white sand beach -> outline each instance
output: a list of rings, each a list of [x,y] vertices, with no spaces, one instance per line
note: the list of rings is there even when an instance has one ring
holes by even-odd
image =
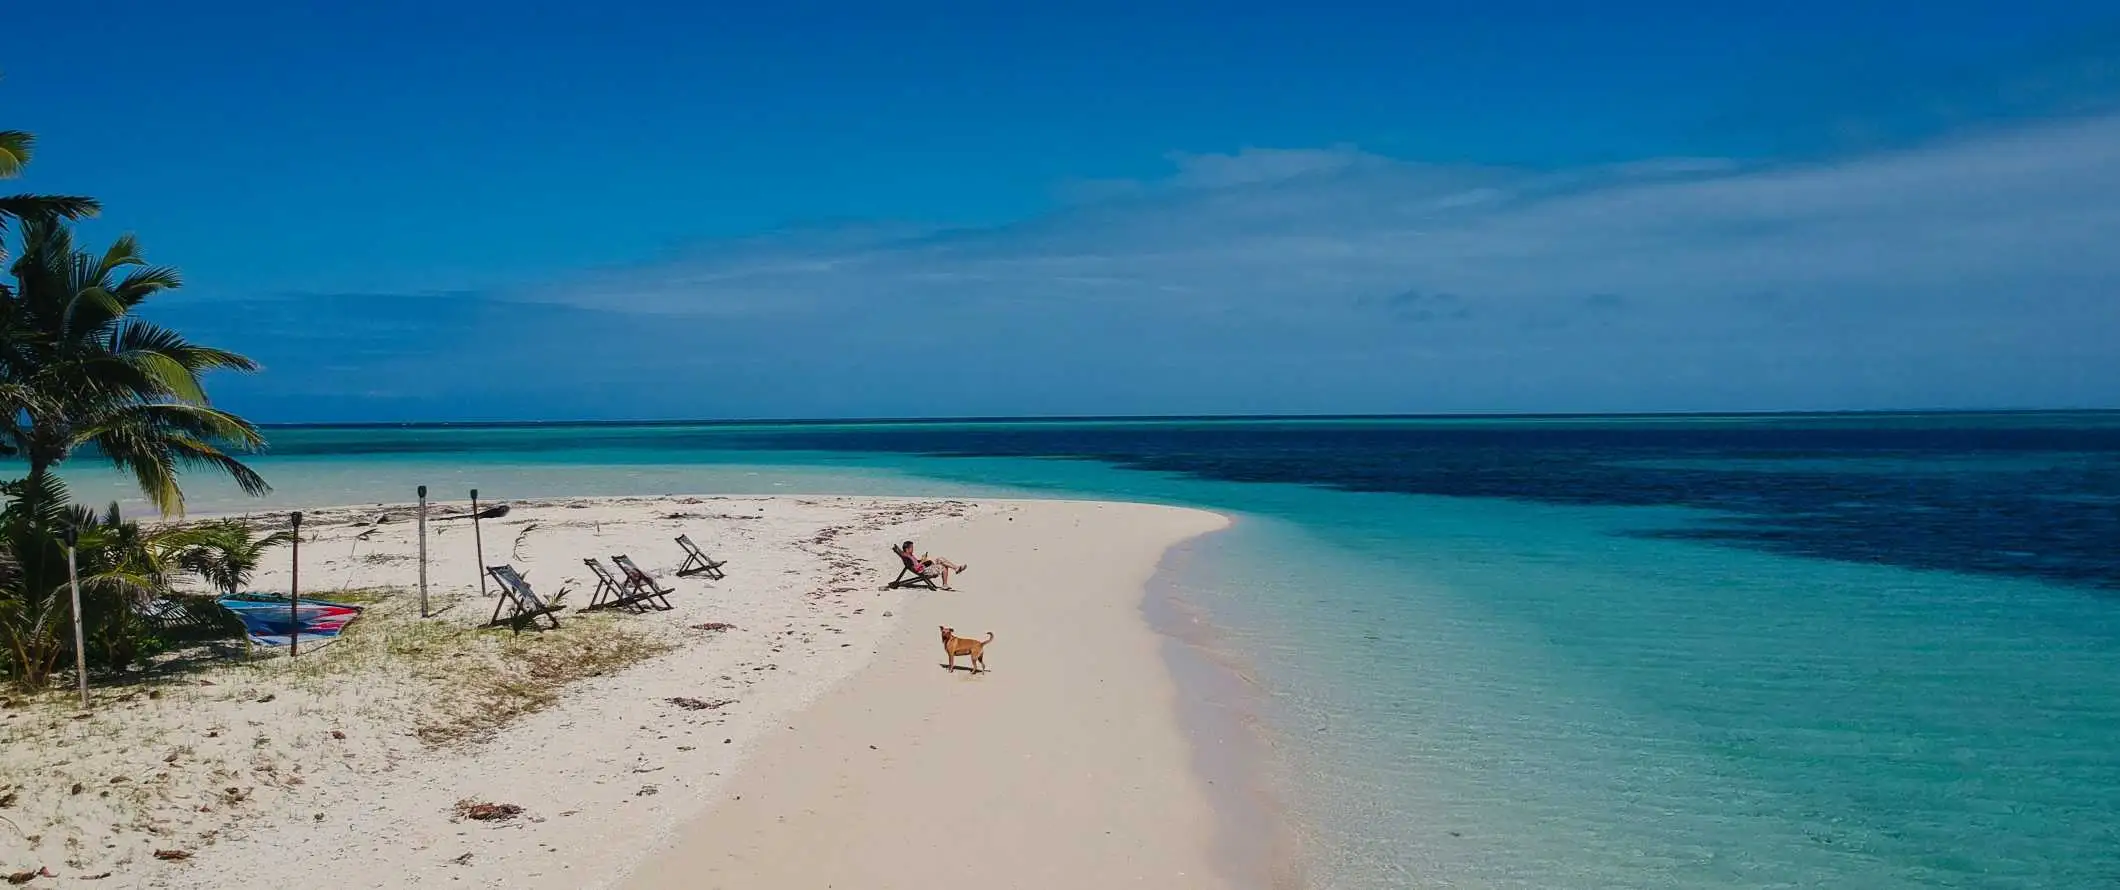
[[[369,605],[342,640],[290,661],[281,652],[177,666],[135,684],[99,688],[87,713],[57,694],[7,698],[0,725],[0,871],[37,886],[130,887],[644,887],[889,887],[933,884],[937,869],[978,871],[985,886],[1059,888],[1123,883],[1220,887],[1210,856],[1214,817],[1174,711],[1176,691],[1140,609],[1143,585],[1168,546],[1222,525],[1213,513],[1125,504],[799,497],[679,497],[530,500],[481,525],[487,564],[514,563],[545,595],[569,587],[560,631],[480,630],[495,601],[480,597],[470,527],[460,520],[432,524],[430,575],[439,617],[417,617],[414,526],[403,506],[331,508],[308,513],[301,552],[303,593]],[[581,560],[626,552],[676,590],[669,612],[582,614],[592,580]],[[950,592],[883,590],[898,567],[886,548],[904,538],[973,567]],[[994,641],[988,674],[943,671],[937,624]],[[722,581],[674,577],[681,532],[730,564]],[[284,553],[254,586],[285,590]],[[475,804],[519,810],[499,820],[464,818]]]

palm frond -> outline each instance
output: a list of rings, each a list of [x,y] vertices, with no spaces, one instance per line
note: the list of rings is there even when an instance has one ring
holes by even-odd
[[[231,413],[205,405],[174,403],[154,403],[122,406],[100,414],[81,425],[79,433],[85,436],[106,429],[135,428],[158,434],[172,434],[221,443],[240,451],[256,451],[264,446],[265,440],[255,425]]]
[[[27,132],[16,130],[0,130],[0,178],[13,178],[19,175],[21,170],[32,159],[34,152],[35,135]]]
[[[128,318],[113,338],[111,349],[115,352],[153,351],[171,356],[195,373],[216,370],[254,371],[259,368],[255,361],[236,352],[195,345],[173,330],[134,318]]]
[[[147,297],[159,292],[182,288],[182,279],[178,270],[169,266],[150,266],[130,273],[118,282],[113,290],[130,305],[136,305]]]
[[[206,396],[197,375],[177,357],[161,352],[141,350],[122,353],[117,357],[136,368],[140,373],[142,380],[154,387],[153,395],[194,403],[205,403]]]
[[[0,196],[0,218],[10,217],[23,220],[38,219],[57,219],[70,220],[94,217],[100,213],[101,206],[99,201],[90,197],[24,194]]]
[[[230,442],[242,450],[253,450],[264,443],[255,427],[232,414],[205,406],[177,404],[132,405],[78,431],[76,444],[93,444],[116,467],[130,472],[142,493],[166,516],[182,515],[184,500],[178,481],[180,465],[214,470],[231,478],[246,494],[261,495],[271,490],[262,477],[215,443]]]
[[[106,279],[123,267],[145,264],[141,256],[136,236],[127,232],[115,239],[105,251],[95,268],[95,278],[99,281]]]

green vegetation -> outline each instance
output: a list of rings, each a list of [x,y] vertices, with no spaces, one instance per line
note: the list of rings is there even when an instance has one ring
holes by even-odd
[[[0,255],[13,282],[0,281],[0,456],[18,460],[27,474],[0,486],[0,665],[13,683],[32,690],[44,686],[72,650],[67,541],[75,538],[88,657],[97,668],[122,669],[164,645],[141,607],[171,594],[177,579],[194,574],[218,591],[236,591],[247,581],[263,551],[286,540],[284,534],[260,537],[238,523],[148,528],[121,519],[115,504],[101,513],[74,505],[54,469],[79,452],[97,456],[132,474],[142,493],[166,516],[182,515],[184,503],[178,477],[187,468],[223,473],[252,495],[268,490],[265,481],[233,455],[261,448],[264,441],[252,423],[210,405],[203,379],[214,370],[255,371],[255,363],[240,354],[197,344],[136,314],[147,299],[181,285],[176,269],[148,264],[130,234],[97,253],[77,247],[69,221],[98,214],[101,205],[90,198],[24,194],[0,197]],[[14,178],[31,159],[35,142],[29,133],[0,129],[0,178]]]

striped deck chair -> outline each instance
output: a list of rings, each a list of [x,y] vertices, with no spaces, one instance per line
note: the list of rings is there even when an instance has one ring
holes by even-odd
[[[661,610],[673,608],[660,591],[650,591],[644,595],[635,591],[628,585],[621,584],[599,560],[591,558],[582,560],[592,571],[598,581],[590,603],[585,609],[632,607],[637,611],[651,607]]]
[[[726,560],[716,561],[707,556],[687,535],[681,534],[674,539],[686,553],[685,559],[674,573],[681,578],[696,574],[704,574],[708,579],[719,580],[725,578],[722,568],[726,564]]]
[[[621,569],[625,576],[623,587],[632,596],[641,598],[658,597],[666,598],[668,594],[678,592],[672,588],[664,588],[631,560],[629,556],[621,554],[613,557],[612,561]]]
[[[937,583],[937,575],[925,572],[912,556],[895,547],[891,547],[892,552],[901,559],[902,567],[896,579],[887,585],[886,589],[923,588],[930,590],[939,590]]]
[[[559,604],[566,594],[565,587],[548,602],[535,592],[524,577],[511,565],[487,567],[487,572],[500,585],[501,595],[489,626],[498,626],[503,620],[501,612],[512,604],[514,608],[506,620],[517,634],[527,624],[535,627],[541,615],[555,630],[560,626],[555,613],[563,607]]]

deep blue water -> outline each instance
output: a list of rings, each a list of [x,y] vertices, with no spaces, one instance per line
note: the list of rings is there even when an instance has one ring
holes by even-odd
[[[1292,483],[1353,491],[1512,499],[1556,504],[1687,507],[1716,513],[1703,521],[1633,532],[1843,561],[2038,578],[2120,591],[2120,412],[1989,414],[1279,421],[1050,422],[600,426],[510,428],[298,430],[275,434],[275,455],[397,455],[480,452],[545,453],[636,449],[662,453],[755,451],[884,452],[942,456],[1076,458],[1219,481]]]

